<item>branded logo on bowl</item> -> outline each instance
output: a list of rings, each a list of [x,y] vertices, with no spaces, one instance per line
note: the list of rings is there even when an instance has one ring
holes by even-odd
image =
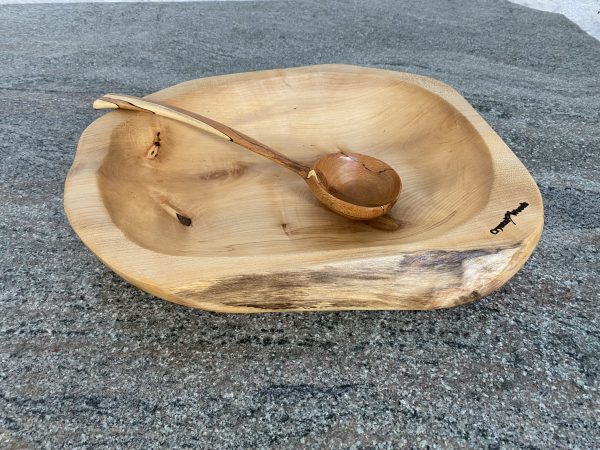
[[[506,211],[503,220],[494,228],[490,230],[490,233],[495,234],[502,232],[504,228],[510,223],[517,224],[512,220],[511,216],[516,216],[520,213],[527,207],[530,205],[526,202],[522,202],[519,206],[511,211]]]

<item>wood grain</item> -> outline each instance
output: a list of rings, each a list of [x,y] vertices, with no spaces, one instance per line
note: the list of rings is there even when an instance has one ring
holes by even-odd
[[[402,177],[403,193],[388,215],[370,222],[353,222],[322,207],[298,177],[253,154],[242,152],[232,143],[167,118],[118,110],[97,119],[83,134],[65,186],[65,210],[72,226],[86,245],[109,267],[136,286],[170,301],[214,311],[241,312],[366,309],[428,309],[452,306],[477,299],[504,284],[523,264],[534,249],[543,228],[543,205],[539,190],[524,166],[470,105],[453,89],[437,80],[404,73],[342,65],[329,65],[229,75],[190,81],[150,95],[150,99],[212,117],[280,150],[292,159],[308,163],[333,152],[362,153],[387,162]],[[528,206],[508,216],[525,202]]]

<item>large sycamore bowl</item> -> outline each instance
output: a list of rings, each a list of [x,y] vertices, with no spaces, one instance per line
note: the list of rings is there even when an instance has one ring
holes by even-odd
[[[99,259],[126,280],[148,292],[173,302],[213,311],[242,312],[372,309],[430,309],[454,306],[480,298],[504,284],[520,269],[537,244],[543,228],[543,206],[540,193],[531,175],[510,149],[460,94],[446,84],[426,77],[391,71],[343,65],[322,65],[219,76],[189,81],[157,92],[146,97],[214,118],[279,149],[297,161],[313,161],[331,152],[361,153],[387,162],[402,178],[402,194],[387,216],[367,222],[349,220],[327,209],[315,199],[301,178],[234,144],[180,122],[150,114],[119,110],[101,116],[84,131],[65,185],[65,212],[76,234]]]

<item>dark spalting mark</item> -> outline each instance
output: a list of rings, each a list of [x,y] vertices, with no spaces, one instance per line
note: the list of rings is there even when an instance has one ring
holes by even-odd
[[[176,213],[177,218],[182,225],[187,226],[191,226],[192,222],[191,218],[185,216],[179,213]]]
[[[221,281],[201,292],[191,291],[180,291],[179,295],[195,297],[200,295],[204,298],[218,298],[221,304],[231,307],[246,307],[261,310],[286,310],[298,308],[311,309],[317,309],[321,305],[321,301],[303,299],[302,294],[309,285],[335,283],[337,278],[331,273],[312,271],[308,273],[291,271],[273,273],[244,275]]]
[[[320,300],[310,300],[306,298],[314,285],[339,286],[346,286],[357,280],[371,282],[375,285],[400,278],[404,275],[415,277],[420,275],[431,276],[452,274],[455,281],[448,284],[444,289],[460,288],[462,284],[463,270],[463,263],[468,260],[498,253],[514,246],[489,249],[478,249],[462,251],[426,251],[402,255],[395,264],[390,264],[389,268],[376,270],[368,269],[347,271],[343,269],[326,268],[322,270],[288,271],[243,275],[220,281],[204,290],[183,290],[178,292],[182,297],[216,299],[224,306],[233,307],[250,308],[258,310],[322,309],[375,307],[377,302],[372,299],[363,303],[339,298],[328,298]],[[432,292],[416,297],[385,295],[379,296],[382,308],[389,307],[390,301],[417,306],[422,302],[424,309],[431,309],[437,306],[427,304],[425,298],[433,298],[436,292]],[[457,300],[456,304],[464,303],[481,297],[480,292],[474,291]]]
[[[209,172],[205,172],[198,175],[199,179],[204,181],[208,181],[223,180],[229,178],[236,179],[242,176],[246,169],[246,166],[242,165],[238,165],[228,168],[220,169],[216,169]]]
[[[242,291],[249,287],[254,291],[268,291],[275,295],[272,297],[279,297],[282,290],[301,288],[306,285],[302,272],[285,272],[281,273],[254,274],[237,276],[230,279],[219,282],[205,290],[204,293],[212,295],[216,295],[225,294],[234,291]]]
[[[342,273],[338,274],[339,279],[372,281],[383,280],[388,279],[388,276],[383,276],[380,274],[375,273],[371,271],[362,271],[364,272]]]
[[[229,299],[218,303],[234,308],[249,308],[261,311],[287,311],[295,309],[312,310],[322,310],[325,304],[330,308],[363,309],[367,306],[372,306],[374,302],[355,303],[344,300],[309,300],[294,298],[285,298],[280,300],[253,302],[246,300]],[[382,307],[388,303],[382,302]]]
[[[436,251],[422,252],[405,255],[404,258],[399,261],[398,265],[406,267],[442,270],[446,273],[449,269],[453,271],[458,270],[462,270],[462,263],[466,260],[497,253],[504,249],[496,248],[494,249],[480,249],[461,251]]]

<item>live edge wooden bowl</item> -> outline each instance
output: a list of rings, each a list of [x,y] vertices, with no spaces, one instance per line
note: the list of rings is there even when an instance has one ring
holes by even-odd
[[[321,206],[300,177],[213,135],[174,121],[146,113],[119,110],[105,114],[90,125],[82,135],[65,187],[65,211],[74,231],[98,258],[122,277],[145,291],[173,302],[212,311],[243,312],[372,309],[428,309],[450,307],[477,299],[498,288],[519,270],[534,249],[543,229],[543,205],[539,190],[525,167],[468,102],[450,86],[427,77],[391,71],[342,65],[325,65],[237,74],[192,80],[147,96],[221,121],[300,161],[313,161],[323,154],[341,151],[368,154],[388,163],[400,174],[404,191],[389,215],[371,222],[351,221]],[[191,220],[191,225],[182,222],[180,215]]]

